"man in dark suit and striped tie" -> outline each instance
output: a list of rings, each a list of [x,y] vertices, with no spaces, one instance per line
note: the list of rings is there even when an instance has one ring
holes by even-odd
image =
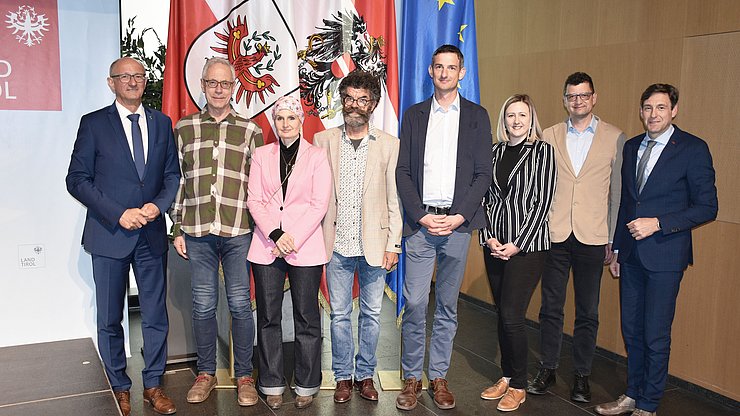
[[[616,226],[613,248],[617,255],[610,265],[611,272],[620,278],[622,330],[628,357],[627,391],[615,401],[596,406],[595,411],[603,415],[614,415],[632,412],[633,416],[655,416],[667,379],[672,326],[680,283],[686,266],[693,263],[691,229],[716,218],[718,207],[714,170],[708,146],[702,139],[681,130],[671,122],[678,112],[678,90],[670,84],[653,84],[643,92],[640,103],[640,115],[647,133],[636,136],[625,143],[623,156],[621,201]]]

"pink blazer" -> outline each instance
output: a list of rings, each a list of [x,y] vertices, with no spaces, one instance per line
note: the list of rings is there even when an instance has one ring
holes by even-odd
[[[301,138],[294,168],[289,179],[285,198],[283,198],[280,175],[280,149],[278,141],[255,149],[252,159],[248,183],[248,196],[247,205],[256,225],[247,258],[251,262],[264,265],[271,264],[276,258],[271,252],[276,244],[268,237],[272,231],[279,228],[294,237],[297,251],[285,257],[286,262],[295,266],[313,266],[328,263],[321,225],[328,208],[332,183],[331,170],[324,150],[315,147]]]

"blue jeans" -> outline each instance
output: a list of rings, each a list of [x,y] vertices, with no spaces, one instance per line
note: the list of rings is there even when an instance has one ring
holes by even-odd
[[[252,372],[252,363],[254,332],[254,323],[251,309],[249,267],[246,256],[251,242],[252,233],[233,237],[223,237],[210,234],[202,237],[185,236],[187,252],[192,273],[191,279],[193,300],[193,326],[197,351],[197,363],[198,371],[214,375],[216,370],[216,354],[217,332],[216,314],[219,288],[219,263],[223,269],[225,286],[228,304],[232,319],[231,323],[234,355],[234,369],[236,377],[250,376]]]
[[[448,236],[435,236],[428,233],[427,228],[423,228],[406,238],[406,273],[403,290],[406,303],[402,324],[402,366],[405,378],[414,377],[419,380],[421,376],[425,352],[426,328],[426,317],[429,299],[430,287],[436,259],[437,267],[435,289],[435,309],[431,339],[429,343],[429,353],[428,376],[430,380],[437,378],[445,378],[450,365],[453,343],[457,328],[457,305],[459,292],[465,269],[471,234],[454,231]]]
[[[380,314],[387,270],[383,268],[368,265],[364,256],[346,257],[334,252],[327,266],[327,282],[330,296],[331,314],[332,369],[336,381],[353,379],[353,367],[354,343],[351,319],[352,307],[352,294],[355,272],[358,271],[360,309],[358,321],[358,353],[355,358],[354,375],[355,380],[362,380],[373,377],[377,361],[375,353],[377,347],[380,330],[379,316]]]

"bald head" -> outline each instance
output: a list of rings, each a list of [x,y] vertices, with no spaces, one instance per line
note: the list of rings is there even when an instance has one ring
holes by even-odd
[[[116,60],[111,64],[107,81],[109,87],[116,96],[116,100],[132,112],[135,112],[137,108],[141,105],[142,99],[146,84],[146,72],[144,67],[138,60],[128,57],[124,57]]]

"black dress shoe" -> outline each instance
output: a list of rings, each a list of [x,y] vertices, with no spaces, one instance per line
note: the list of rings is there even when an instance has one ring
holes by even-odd
[[[574,383],[573,388],[571,392],[571,400],[577,402],[586,403],[590,402],[591,398],[590,387],[588,379],[588,376],[583,376],[579,374],[575,374]]]
[[[556,380],[555,369],[540,368],[537,374],[533,380],[528,383],[527,392],[531,394],[540,395],[544,395],[549,387],[555,384]]]

